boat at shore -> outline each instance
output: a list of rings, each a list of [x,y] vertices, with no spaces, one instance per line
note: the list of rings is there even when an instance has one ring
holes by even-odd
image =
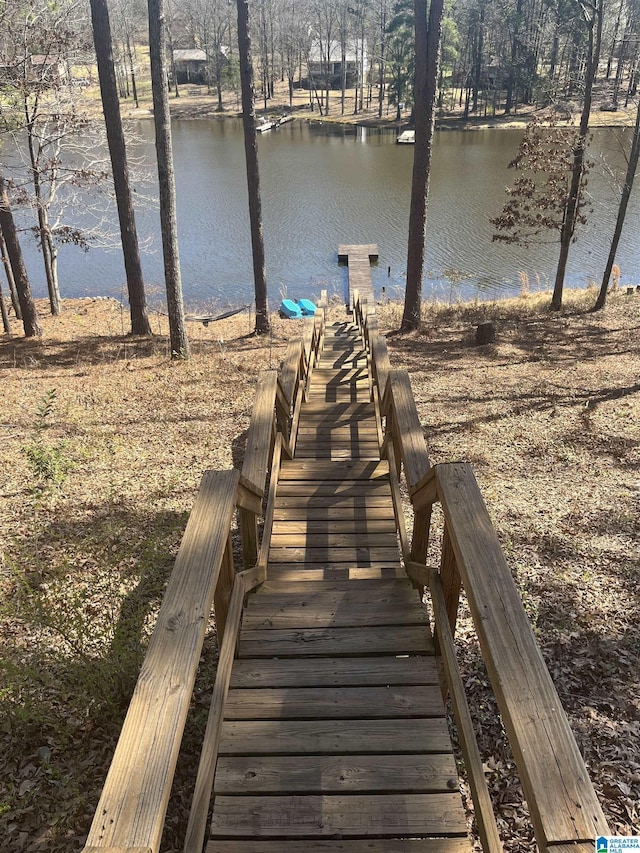
[[[415,144],[415,130],[404,130],[396,139],[396,144]]]

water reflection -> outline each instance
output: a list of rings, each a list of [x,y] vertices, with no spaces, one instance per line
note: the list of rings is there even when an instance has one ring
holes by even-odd
[[[378,242],[381,262],[373,271],[374,286],[391,294],[404,288],[409,201],[413,148],[395,145],[395,132],[325,127],[317,123],[295,122],[260,137],[259,143],[268,287],[274,306],[285,294],[291,297],[316,296],[322,288],[342,291],[347,274],[337,266],[337,243]],[[555,244],[522,249],[493,243],[489,217],[498,214],[505,200],[504,188],[514,177],[506,167],[518,147],[520,131],[501,130],[466,132],[448,131],[437,134],[428,222],[425,289],[451,299],[493,295],[502,290],[518,292],[525,283],[532,290],[550,285],[558,252]],[[185,298],[191,305],[225,306],[247,301],[253,291],[242,130],[239,120],[174,121],[173,131],[178,201],[179,236]],[[567,283],[582,286],[601,277],[615,217],[616,196],[607,178],[594,170],[589,186],[597,202],[590,225],[582,229],[570,255]],[[118,252],[93,249],[86,255],[70,246],[60,252],[60,277],[63,296],[123,293],[123,264]],[[163,279],[157,210],[138,209],[137,216],[142,238],[150,238],[155,249],[143,257],[145,277],[151,289],[161,296]],[[632,198],[618,259],[624,281],[640,266],[640,199],[637,192]],[[596,131],[592,147],[596,160],[603,151],[610,161],[624,164],[613,131]],[[138,152],[153,172],[153,130],[151,122],[141,122],[138,129],[142,139]],[[38,254],[32,245],[25,254],[38,296],[46,293]]]

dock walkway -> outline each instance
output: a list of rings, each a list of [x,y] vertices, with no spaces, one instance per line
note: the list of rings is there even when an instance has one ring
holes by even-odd
[[[323,348],[301,411],[294,458],[281,464],[266,581],[247,602],[231,679],[214,785],[214,807],[207,853],[299,851],[332,850],[404,851],[409,838],[413,853],[459,853],[470,850],[426,611],[401,567],[387,461],[381,461],[375,409],[371,400],[365,348],[357,326],[341,322],[326,329]],[[365,846],[344,844],[345,840],[379,839]]]

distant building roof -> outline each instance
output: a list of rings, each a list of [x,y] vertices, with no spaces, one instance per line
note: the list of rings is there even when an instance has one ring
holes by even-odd
[[[205,62],[207,58],[205,51],[201,49],[177,49],[173,51],[174,61],[184,62],[189,61],[200,61]]]
[[[327,46],[325,42],[322,43],[318,40],[314,40],[311,45],[309,52],[309,61],[317,63],[324,62],[327,57]],[[361,40],[357,39],[350,39],[346,41],[345,49],[345,62],[353,62],[359,59],[362,46]],[[342,48],[339,41],[331,41],[329,44],[329,56],[331,62],[341,61]],[[365,39],[364,45],[365,55],[367,50],[367,44]]]

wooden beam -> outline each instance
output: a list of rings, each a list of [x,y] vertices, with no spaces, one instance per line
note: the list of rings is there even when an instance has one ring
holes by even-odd
[[[437,467],[438,490],[456,561],[463,583],[486,665],[516,761],[532,819],[538,845],[543,849],[554,843],[567,843],[609,834],[607,824],[558,696],[533,633],[471,468],[468,464],[453,463]]]
[[[439,576],[435,572],[430,575],[429,585],[434,611],[437,635],[452,702],[458,733],[468,779],[472,793],[474,807],[483,853],[504,853],[500,839],[485,778],[481,756],[478,748],[474,729],[456,657],[453,635],[450,628],[446,604]]]
[[[231,524],[239,475],[237,471],[211,472],[205,474],[180,547],[136,686],[87,840],[87,847],[140,848],[156,852],[159,848],[173,777],[206,629]]]
[[[235,652],[244,597],[246,590],[243,577],[239,575],[235,580],[232,593],[227,626],[221,646],[214,687],[203,744],[186,834],[184,848],[185,853],[201,853],[205,836],[209,804],[213,783],[213,777],[218,754],[222,724]]]
[[[249,488],[253,487],[258,494],[264,495],[265,487],[271,452],[276,395],[278,379],[277,371],[264,371],[259,376],[256,388],[256,394],[247,437],[247,441],[241,475],[241,482]]]
[[[430,468],[430,464],[423,432],[418,416],[408,374],[405,370],[392,370],[389,374],[389,380],[391,399],[391,406],[394,417],[394,427],[397,425],[397,432],[394,428],[394,439],[399,445],[410,495],[414,492]]]

